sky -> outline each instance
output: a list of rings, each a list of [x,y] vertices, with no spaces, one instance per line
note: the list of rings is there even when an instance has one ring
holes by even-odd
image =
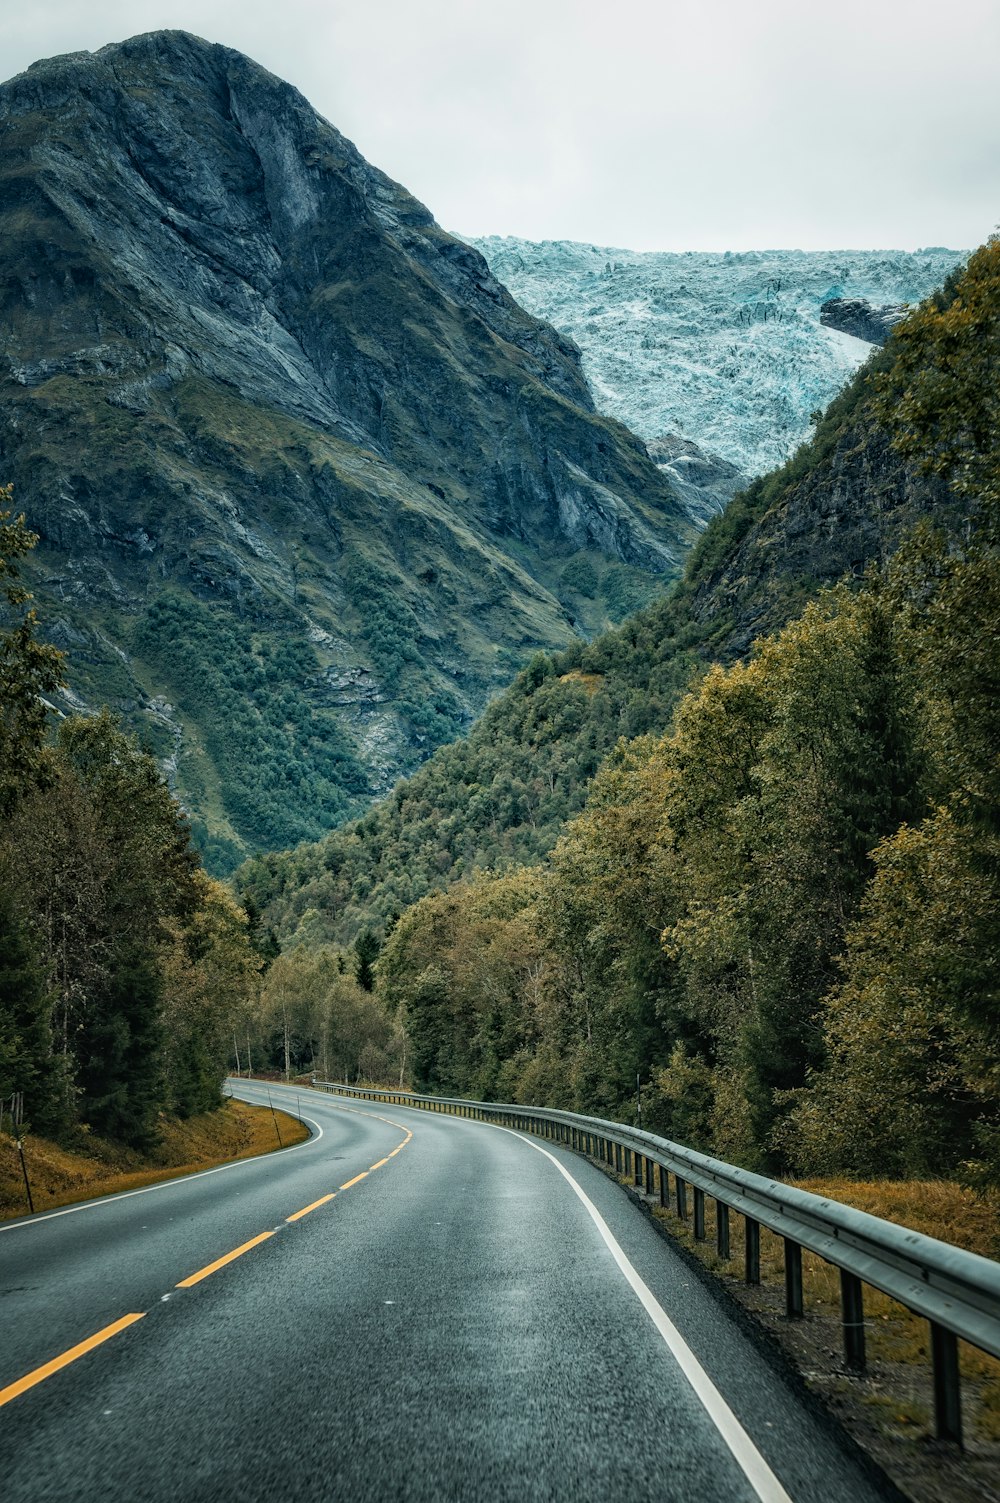
[[[292,83],[373,162],[423,200],[446,230],[468,237],[492,234],[579,241],[638,250],[698,250],[974,247],[1000,222],[1000,3],[990,0],[654,0],[277,0],[6,0],[0,7],[0,77],[8,78],[42,56],[97,47],[150,29],[179,28],[239,49]]]

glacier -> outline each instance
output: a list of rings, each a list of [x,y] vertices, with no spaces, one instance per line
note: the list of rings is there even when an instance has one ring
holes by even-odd
[[[639,252],[564,241],[537,242],[494,236],[471,241],[520,304],[571,337],[581,349],[585,373],[598,409],[624,423],[648,443],[663,440],[729,463],[738,478],[750,479],[783,463],[811,431],[811,413],[823,409],[875,347],[863,339],[821,324],[820,307],[833,298],[862,299],[878,307],[918,302],[939,286],[967,252],[936,247],[914,252],[882,251]]]

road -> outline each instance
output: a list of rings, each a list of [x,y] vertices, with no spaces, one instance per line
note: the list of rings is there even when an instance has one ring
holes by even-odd
[[[294,1149],[0,1227],[0,1494],[5,1502],[118,1498],[152,1500],[547,1500],[682,1503],[869,1503],[886,1495],[824,1421],[817,1419],[626,1196],[597,1167],[566,1151],[490,1125],[305,1092],[301,1103],[315,1136]],[[261,1086],[241,1081],[233,1089],[246,1100],[266,1100]],[[271,1086],[275,1100],[294,1104],[294,1094]]]

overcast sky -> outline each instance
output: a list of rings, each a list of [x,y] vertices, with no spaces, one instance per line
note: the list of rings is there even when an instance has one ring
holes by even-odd
[[[443,226],[459,234],[564,238],[637,249],[701,249],[974,246],[1000,221],[1000,4],[992,0],[569,0],[199,0],[4,0],[0,4],[0,77],[9,77],[40,57],[106,44],[143,31],[175,26],[242,50],[295,85],[376,164],[423,199]]]

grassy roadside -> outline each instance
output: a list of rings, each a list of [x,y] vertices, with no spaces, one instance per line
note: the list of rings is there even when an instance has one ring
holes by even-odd
[[[794,1321],[785,1317],[782,1239],[761,1227],[761,1286],[749,1288],[743,1281],[743,1222],[741,1216],[731,1216],[731,1258],[722,1261],[715,1251],[715,1202],[706,1198],[706,1240],[696,1243],[691,1219],[680,1220],[674,1208],[649,1207],[661,1228],[721,1281],[727,1292],[767,1330],[810,1388],[915,1503],[991,1503],[1000,1498],[1000,1362],[960,1342],[965,1453],[934,1440],[928,1323],[876,1290],[864,1286],[868,1370],[861,1376],[846,1368],[842,1355],[838,1271],[817,1256],[803,1252],[805,1317]],[[1000,1257],[1000,1196],[945,1182],[860,1182],[838,1179],[798,1181],[800,1187],[992,1258]]]
[[[230,1161],[278,1150],[278,1131],[284,1148],[308,1138],[306,1125],[280,1111],[228,1099],[219,1110],[183,1120],[161,1119],[162,1143],[152,1152],[144,1155],[81,1133],[72,1149],[31,1135],[25,1139],[24,1152],[36,1211],[43,1211],[94,1197],[134,1189]],[[0,1220],[27,1214],[27,1204],[19,1157],[13,1139],[4,1133],[0,1135]]]

